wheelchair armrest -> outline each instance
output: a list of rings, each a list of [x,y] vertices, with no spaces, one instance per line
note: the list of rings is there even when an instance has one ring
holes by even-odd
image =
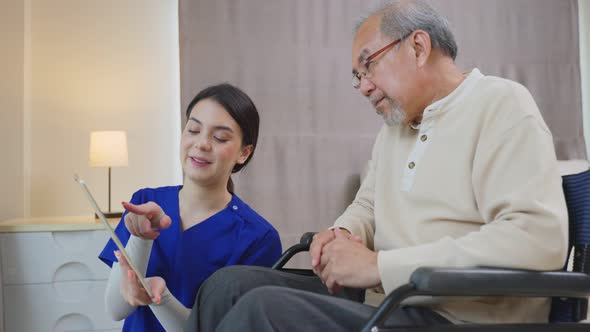
[[[307,232],[302,235],[299,243],[294,245],[287,249],[279,259],[272,267],[272,269],[282,269],[285,264],[296,254],[303,251],[309,251],[309,248],[315,234],[315,232]]]
[[[309,250],[310,245],[313,240],[313,236],[317,233],[315,232],[307,232],[303,234],[300,239],[300,244],[301,244],[307,247],[306,248],[305,250]]]
[[[535,297],[555,297],[584,298],[590,296],[590,276],[584,273],[559,271],[555,272],[544,272],[491,268],[440,268],[422,267],[415,270],[410,277],[409,283],[401,286],[390,292],[363,328],[363,332],[373,331],[373,327],[381,326],[391,312],[400,306],[402,301],[413,296],[425,295],[430,296],[512,296]]]
[[[427,295],[444,296],[517,296],[540,297],[568,297],[581,298],[590,296],[590,276],[584,273],[559,271],[551,272],[545,272],[492,268],[436,268],[422,267],[414,271],[410,278],[410,283],[414,285],[416,291]]]

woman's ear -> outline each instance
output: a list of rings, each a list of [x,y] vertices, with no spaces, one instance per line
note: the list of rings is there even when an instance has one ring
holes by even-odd
[[[431,40],[429,34],[422,30],[417,30],[412,34],[411,39],[412,45],[414,49],[416,60],[416,64],[420,67],[424,66],[427,62],[432,50]]]
[[[241,148],[240,154],[236,162],[238,164],[244,164],[248,158],[251,154],[253,150],[253,145],[251,144]]]

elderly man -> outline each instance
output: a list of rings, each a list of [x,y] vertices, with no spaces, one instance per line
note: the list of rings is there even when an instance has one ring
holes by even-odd
[[[353,86],[368,98],[385,122],[376,139],[367,175],[354,201],[336,221],[333,228],[316,234],[310,249],[311,263],[318,277],[306,277],[252,267],[232,267],[218,271],[201,288],[192,313],[190,329],[233,331],[248,327],[255,331],[314,331],[359,330],[375,308],[361,303],[364,294],[354,291],[377,287],[389,292],[407,282],[411,273],[419,266],[452,267],[489,266],[538,270],[561,269],[566,256],[567,215],[551,134],[528,90],[513,81],[483,75],[477,68],[464,75],[455,65],[456,43],[445,19],[423,1],[399,1],[387,5],[373,13],[357,27],[352,49]],[[492,298],[418,299],[393,313],[389,323],[408,325],[448,324],[466,322],[540,322],[548,320],[549,300],[498,297]]]

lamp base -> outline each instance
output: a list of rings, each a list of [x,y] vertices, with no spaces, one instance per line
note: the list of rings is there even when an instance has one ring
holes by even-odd
[[[107,218],[121,218],[123,214],[123,212],[109,212],[101,211],[103,215]],[[99,219],[98,215],[95,212],[95,219]]]

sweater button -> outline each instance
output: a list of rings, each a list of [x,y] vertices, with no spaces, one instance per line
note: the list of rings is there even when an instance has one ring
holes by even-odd
[[[409,169],[413,169],[415,167],[415,163],[413,161],[408,164]]]

